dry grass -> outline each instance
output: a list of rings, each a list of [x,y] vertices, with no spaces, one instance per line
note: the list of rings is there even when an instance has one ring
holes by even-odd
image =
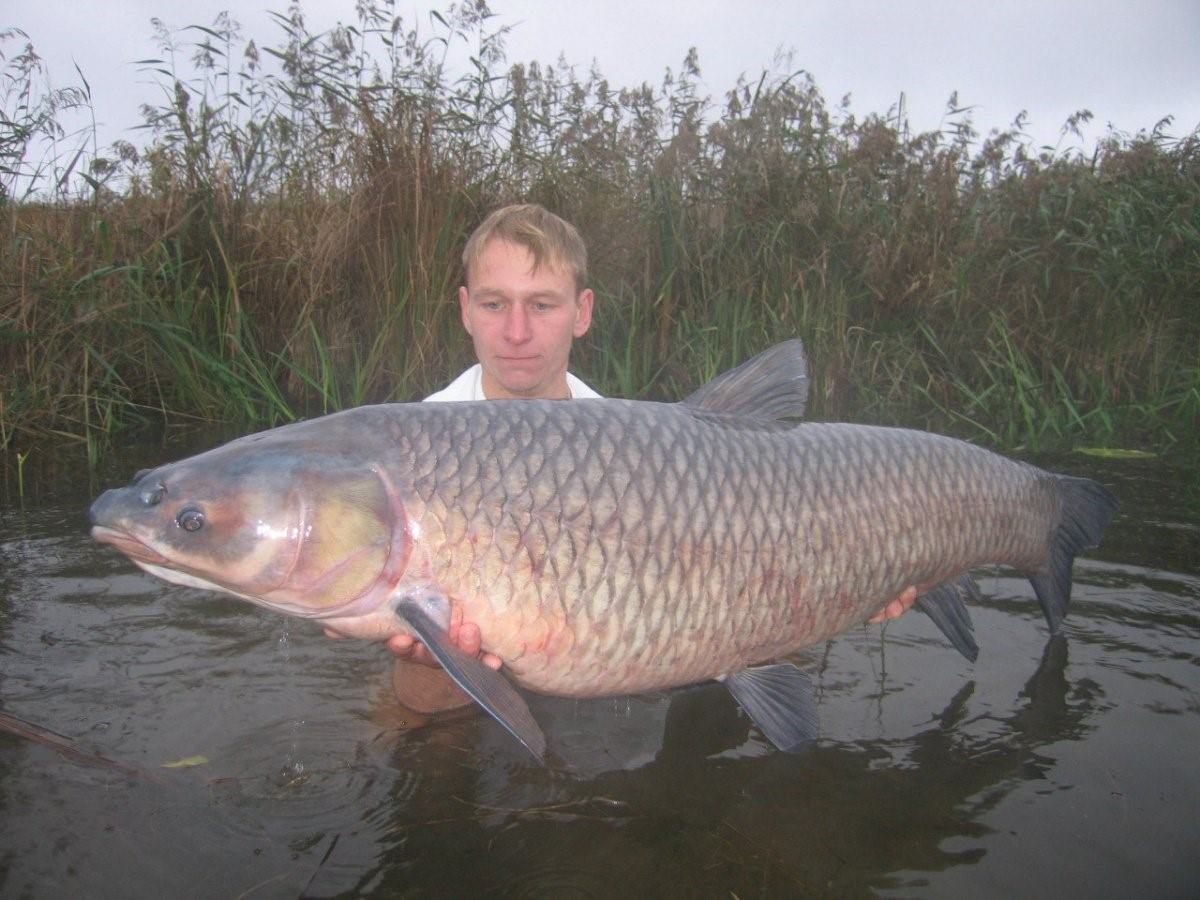
[[[1015,128],[976,144],[966,113],[951,112],[943,132],[913,134],[895,112],[860,120],[829,106],[804,72],[769,72],[735,86],[719,109],[697,93],[698,62],[691,56],[663,87],[617,90],[596,73],[506,63],[486,6],[471,2],[446,15],[431,35],[395,26],[390,7],[366,9],[355,29],[317,36],[282,14],[278,45],[250,50],[225,18],[177,48],[164,31],[156,70],[165,100],[149,110],[149,143],[93,159],[82,190],[23,200],[10,189],[2,196],[6,239],[0,254],[0,446],[18,445],[55,432],[97,442],[129,421],[195,416],[261,425],[366,402],[412,399],[439,386],[469,359],[453,301],[462,242],[476,222],[499,202],[531,198],[574,220],[588,239],[599,304],[594,332],[580,345],[575,367],[604,392],[634,397],[674,397],[775,340],[800,335],[814,360],[813,414],[943,428],[1008,447],[1115,442],[1194,446],[1200,409],[1200,142],[1197,135],[1113,134],[1089,157],[1032,150]],[[475,49],[479,66],[461,79],[446,74],[437,39]],[[200,68],[181,73],[177,61],[199,51]],[[10,170],[23,167],[24,144],[5,158]]]

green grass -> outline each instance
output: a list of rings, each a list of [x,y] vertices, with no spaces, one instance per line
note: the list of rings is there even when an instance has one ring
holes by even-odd
[[[85,444],[92,458],[132,423],[203,420],[260,428],[363,403],[415,399],[439,387],[471,360],[455,304],[462,243],[476,223],[500,202],[540,201],[577,224],[588,240],[597,302],[593,331],[579,343],[573,367],[606,395],[673,399],[777,340],[803,338],[812,366],[811,416],[935,428],[1006,449],[1048,450],[1081,445],[1168,450],[1197,447],[1200,412],[1200,134],[1110,134],[1089,156],[1028,147],[1016,130],[975,143],[966,113],[951,113],[944,132],[914,133],[893,113],[857,119],[829,105],[803,72],[766,72],[735,85],[720,107],[698,94],[699,63],[692,55],[664,88],[617,91],[599,73],[505,62],[495,21],[470,4],[433,21],[434,32],[391,31],[391,8],[365,5],[353,30],[316,36],[281,14],[279,43],[249,52],[226,17],[203,29],[159,34],[145,144],[63,161],[71,179],[42,178],[43,192],[20,195],[1,177],[0,312],[0,447],[18,449],[65,436]],[[19,139],[0,147],[6,169],[36,178],[55,169],[25,159],[54,118],[22,88],[37,83],[27,61],[4,70],[10,94],[27,98]],[[470,47],[478,64],[467,76],[451,78],[425,50],[433,39]]]

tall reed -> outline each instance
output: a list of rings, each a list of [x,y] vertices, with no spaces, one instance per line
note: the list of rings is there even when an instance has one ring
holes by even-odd
[[[944,429],[998,446],[1043,449],[1080,442],[1195,447],[1200,410],[1200,134],[1170,135],[1168,121],[1137,135],[1112,133],[1089,154],[1034,149],[1015,126],[980,141],[954,97],[941,131],[913,134],[899,109],[859,118],[825,100],[807,73],[774,68],[734,84],[719,104],[702,94],[695,52],[657,86],[615,87],[597,71],[505,61],[504,30],[482,1],[456,5],[418,29],[400,19],[392,2],[359,3],[357,22],[320,35],[309,33],[298,6],[275,16],[279,40],[270,46],[243,40],[229,16],[178,33],[156,27],[157,55],[145,64],[161,90],[146,106],[147,140],[70,164],[81,177],[22,198],[3,194],[7,238],[0,252],[0,445],[16,447],[58,433],[98,445],[131,421],[200,418],[261,427],[362,403],[416,398],[442,384],[471,357],[454,302],[464,237],[492,207],[518,198],[540,201],[576,223],[589,241],[598,306],[593,331],[578,347],[575,367],[606,394],[674,398],[774,341],[800,335],[813,361],[812,415]]]

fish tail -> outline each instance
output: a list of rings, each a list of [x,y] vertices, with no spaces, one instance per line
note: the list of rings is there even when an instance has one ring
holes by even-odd
[[[1069,604],[1072,585],[1072,568],[1075,555],[1083,550],[1097,546],[1118,505],[1114,496],[1099,483],[1089,479],[1066,476],[1054,476],[1054,487],[1060,498],[1060,518],[1051,535],[1048,559],[1044,570],[1033,575],[1030,579],[1052,633],[1057,632]]]

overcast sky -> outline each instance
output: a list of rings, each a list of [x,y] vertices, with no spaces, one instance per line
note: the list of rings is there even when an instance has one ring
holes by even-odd
[[[1057,144],[1064,120],[1083,107],[1096,115],[1090,138],[1101,136],[1109,123],[1126,132],[1149,129],[1164,116],[1176,117],[1171,133],[1184,134],[1200,125],[1200,0],[1024,0],[879,2],[875,0],[737,0],[493,0],[497,21],[514,26],[507,40],[508,60],[553,62],[560,54],[583,70],[594,60],[614,87],[660,82],[665,68],[677,69],[689,47],[697,47],[705,89],[718,101],[743,71],[752,76],[770,66],[778,49],[794,51],[794,67],[808,70],[831,105],[850,93],[855,113],[885,112],[903,93],[915,128],[937,128],[952,90],[971,106],[979,132],[1007,126],[1022,109],[1029,112],[1027,131],[1040,143]],[[150,19],[156,15],[172,27],[210,23],[220,10],[232,8],[246,35],[271,44],[280,39],[265,10],[286,11],[286,0],[234,4],[227,0],[106,0],[5,0],[0,25],[27,31],[57,87],[74,82],[76,63],[90,82],[104,138],[133,138],[140,103],[160,99],[133,61],[155,55]],[[354,0],[306,0],[303,6],[311,32],[354,20]],[[428,25],[428,10],[445,6],[402,0],[397,7],[408,21]]]

